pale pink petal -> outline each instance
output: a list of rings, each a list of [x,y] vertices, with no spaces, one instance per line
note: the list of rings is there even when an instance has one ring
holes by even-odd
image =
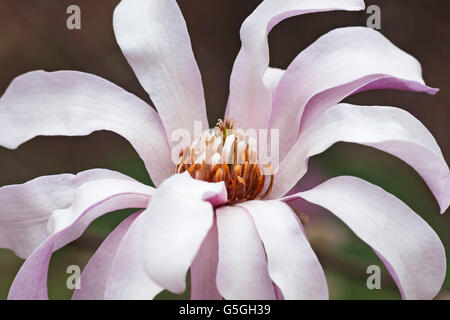
[[[217,289],[216,280],[218,257],[218,235],[216,222],[214,223],[203,242],[191,266],[190,272],[191,278],[191,300],[220,300],[221,296]]]
[[[101,300],[105,298],[105,291],[106,285],[109,280],[109,273],[114,259],[120,244],[125,234],[131,225],[139,215],[139,212],[131,215],[120,223],[108,236],[90,259],[88,263],[83,270],[79,280],[80,289],[75,289],[71,300]]]
[[[278,68],[271,68],[269,67],[264,74],[263,81],[265,85],[270,91],[272,94],[272,98],[275,93],[278,87],[278,85],[281,79],[285,72],[286,71]]]
[[[273,284],[269,276],[267,263],[263,245],[255,227],[253,220],[247,211],[240,207],[223,206],[216,210],[217,221],[219,240],[219,259],[217,273],[217,286],[219,291],[226,300],[247,299],[255,300],[260,299],[266,300],[271,299],[275,299],[275,293]]]
[[[106,213],[127,208],[145,208],[154,189],[150,187],[134,181],[111,179],[104,179],[86,183],[77,188],[72,204],[67,208],[54,211],[49,221],[48,227],[51,234],[26,260],[19,271],[10,289],[8,299],[47,299],[47,275],[49,263],[52,253],[81,236],[84,231],[93,220]]]
[[[274,283],[274,288],[275,292],[276,300],[285,300],[282,293],[281,292],[281,291],[278,286],[277,287]]]
[[[421,91],[433,94],[438,90],[426,86],[422,78],[420,63],[413,57],[396,47],[380,33],[372,29],[363,27],[347,27],[333,30],[321,37],[297,56],[287,69],[279,85],[279,89],[274,98],[273,110],[271,118],[270,127],[280,129],[280,159],[283,159],[297,139],[299,132],[307,129],[323,112],[354,92],[375,88],[388,88],[415,91]]]
[[[240,31],[242,46],[234,64],[231,76],[229,105],[227,109],[227,116],[232,117],[240,127],[245,129],[252,128],[267,128],[270,118],[272,99],[270,89],[265,86],[263,79],[265,73],[269,65],[269,50],[267,37],[272,28],[285,19],[295,16],[310,13],[335,10],[361,10],[365,8],[363,0],[282,0],[264,0],[244,22]]]
[[[194,121],[201,121],[205,129],[208,125],[201,76],[192,51],[190,39],[183,16],[175,0],[122,0],[116,8],[114,14],[114,31],[118,43],[144,89],[148,92],[164,124],[169,140],[173,131],[180,128],[188,129],[193,135]]]
[[[210,183],[194,179],[186,172],[182,174],[177,174],[164,181],[155,192],[147,209],[143,214],[146,231],[142,235],[142,254],[146,271],[157,284],[175,293],[183,293],[186,286],[186,274],[208,232],[213,225],[213,206],[226,203],[227,195],[224,183]]]
[[[48,176],[44,176],[34,179],[23,184],[4,186],[0,188],[0,247],[13,250],[19,257],[24,258],[28,257],[50,234],[47,229],[47,225],[51,214],[54,210],[65,208],[69,206],[72,202],[76,188],[82,184],[90,181],[108,178],[123,179],[132,179],[117,172],[104,169],[93,169],[78,173],[77,175],[69,174],[63,174]]]
[[[438,236],[428,224],[405,204],[397,198],[377,186],[355,177],[344,176],[331,179],[313,189],[287,197],[286,201],[299,197],[328,209],[350,227],[355,234],[372,247],[387,265],[388,269],[396,281],[404,299],[432,299],[440,290],[446,274],[446,261],[444,248]]]
[[[98,216],[93,215],[90,211],[100,212],[101,215],[108,212],[128,208],[145,208],[151,196],[156,190],[151,187],[136,181],[109,179],[103,179],[86,183],[77,188],[74,195],[74,199],[68,208],[53,211],[48,223],[48,231],[54,234],[64,230],[70,226],[75,225],[71,230],[78,238],[85,229],[79,228],[79,223]],[[109,211],[101,211],[110,207],[118,207]],[[67,231],[64,238],[68,238]],[[87,213],[87,217],[83,217]],[[58,241],[61,243],[66,241]],[[61,244],[61,247],[66,244]]]
[[[295,214],[288,205],[280,201],[259,201],[255,201],[243,202],[240,206],[244,207],[251,215],[253,219],[264,246],[267,255],[269,275],[273,281],[280,290],[284,299],[328,299],[328,291],[327,284],[324,272],[304,233],[303,229]]]
[[[143,160],[153,181],[156,185],[173,173],[173,165],[171,161],[170,152],[163,126],[156,112],[143,101],[125,90],[106,80],[91,74],[73,71],[60,71],[56,72],[34,71],[20,76],[13,80],[0,100],[0,125],[2,129],[0,137],[0,145],[12,149],[16,148],[23,143],[39,135],[50,136],[60,135],[71,136],[83,136],[99,130],[108,130],[119,134],[129,141]]]
[[[141,213],[132,224],[122,239],[110,268],[105,290],[104,298],[110,300],[151,300],[164,289],[155,283],[150,277],[145,269],[142,253],[143,244],[142,240],[143,234],[147,232],[147,226],[145,222],[145,216]]]
[[[357,106],[346,104],[339,104],[326,112],[306,131],[302,135],[281,164],[280,168],[275,177],[276,184],[273,191],[273,197],[284,195],[304,175],[307,169],[307,158],[322,152],[338,141],[358,143],[373,147],[392,154],[404,161],[416,170],[422,177],[428,185],[439,203],[442,213],[449,206],[450,198],[450,171],[438,145],[432,135],[419,121],[406,111],[392,107],[366,106]]]

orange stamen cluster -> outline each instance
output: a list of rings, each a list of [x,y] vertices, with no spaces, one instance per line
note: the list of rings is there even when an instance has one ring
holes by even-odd
[[[250,143],[244,142],[239,143],[242,138],[238,139],[238,134],[233,131],[233,120],[228,120],[224,121],[219,120],[215,129],[214,134],[206,135],[202,142],[204,147],[200,155],[196,152],[196,146],[187,147],[180,152],[179,160],[175,168],[175,173],[182,173],[187,171],[194,179],[210,182],[224,182],[227,190],[229,203],[234,203],[249,200],[266,198],[270,193],[273,185],[274,176],[273,170],[270,164],[264,165],[259,164],[256,156],[256,152]]]

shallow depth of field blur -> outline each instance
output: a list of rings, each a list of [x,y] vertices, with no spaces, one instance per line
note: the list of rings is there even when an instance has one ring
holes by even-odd
[[[67,69],[92,73],[115,83],[150,103],[150,99],[141,87],[115,41],[112,26],[112,13],[119,0],[0,0],[0,96],[14,77],[31,70],[42,69],[49,71]],[[433,133],[448,163],[450,163],[450,78],[448,74],[450,63],[450,30],[448,14],[450,7],[448,0],[423,1],[419,0],[366,0],[366,5],[377,4],[381,9],[381,32],[397,46],[414,56],[422,63],[426,84],[442,89],[436,96],[389,90],[382,90],[360,93],[345,101],[362,105],[388,105],[401,107],[413,114]],[[0,186],[25,182],[37,176],[69,172],[73,173],[96,167],[113,169],[129,175],[145,183],[151,182],[142,162],[134,150],[126,140],[110,132],[98,132],[86,137],[39,137],[12,151],[0,147]],[[399,299],[400,294],[386,269],[370,248],[356,237],[348,228],[329,212],[316,208],[309,213],[305,227],[311,242],[325,270],[331,299]],[[234,59],[240,47],[239,30],[241,23],[261,1],[257,0],[178,0],[188,26],[194,51],[203,78],[210,125],[223,115],[228,94],[228,82]],[[394,157],[367,147],[340,143],[310,160],[310,170],[301,183],[301,188],[312,187],[333,176],[344,175],[358,176],[378,185],[400,198],[427,221],[439,235],[447,251],[450,252],[450,212],[440,216],[437,203],[423,181],[413,169]],[[294,57],[321,35],[337,27],[364,25],[369,15],[364,12],[345,12],[339,11],[306,15],[289,19],[275,27],[269,38],[272,67],[286,68]],[[69,299],[72,293],[66,286],[68,265],[79,265],[82,269],[106,235],[132,211],[121,211],[101,217],[90,226],[81,238],[53,254],[49,269],[49,297],[53,299]],[[0,299],[5,299],[12,282],[23,261],[8,250],[0,249]],[[81,7],[81,30],[70,31],[66,27],[66,9],[72,3]],[[367,267],[374,264],[379,265],[382,271],[381,290],[369,290],[366,285]],[[447,277],[438,299],[450,299],[450,271]],[[187,298],[189,293],[177,296],[164,291],[157,298]]]

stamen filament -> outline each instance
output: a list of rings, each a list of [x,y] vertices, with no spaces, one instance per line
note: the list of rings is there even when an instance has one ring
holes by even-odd
[[[213,129],[203,133],[200,139],[196,139],[191,147],[187,147],[182,150],[179,155],[179,160],[175,168],[175,173],[182,173],[186,171],[195,179],[211,182],[224,182],[228,193],[228,202],[233,203],[255,199],[265,199],[270,193],[273,185],[274,175],[272,167],[268,164],[263,167],[257,162],[256,144],[254,140],[247,141],[240,131],[233,129],[234,122],[231,118],[224,121],[218,120],[216,127]],[[264,171],[264,167],[269,169],[270,180],[266,188],[266,171]]]

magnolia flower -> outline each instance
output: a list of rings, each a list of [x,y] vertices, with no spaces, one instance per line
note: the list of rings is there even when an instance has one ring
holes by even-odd
[[[354,93],[371,89],[390,88],[434,94],[438,90],[426,86],[422,80],[420,64],[412,57],[396,47],[376,31],[361,27],[339,28],[324,35],[297,56],[286,70],[270,69],[267,35],[274,26],[288,17],[320,11],[365,9],[363,0],[264,0],[244,22],[240,31],[242,46],[231,73],[230,94],[226,115],[235,122],[219,122],[219,126],[185,149],[175,164],[170,158],[176,142],[169,138],[176,129],[184,128],[192,133],[194,121],[207,122],[201,76],[195,61],[185,23],[175,0],[122,0],[114,12],[114,30],[117,41],[144,89],[148,92],[158,112],[135,96],[99,77],[75,71],[29,72],[14,79],[0,100],[0,145],[12,149],[39,135],[86,135],[98,130],[111,130],[127,138],[142,158],[156,188],[145,185],[119,173],[103,169],[87,170],[76,175],[66,174],[40,177],[21,185],[4,186],[0,190],[0,246],[14,251],[19,257],[26,258],[10,289],[9,299],[47,299],[47,268],[52,253],[78,238],[94,219],[109,212],[126,208],[142,209],[126,219],[110,234],[92,257],[81,275],[81,289],[75,291],[73,299],[150,299],[165,289],[180,294],[186,289],[186,273],[190,270],[192,299],[327,299],[328,291],[323,270],[306,237],[301,223],[289,205],[290,201],[300,198],[329,210],[350,227],[353,232],[374,250],[387,267],[405,299],[431,299],[438,293],[445,277],[446,263],[443,245],[429,225],[401,201],[381,188],[355,177],[345,176],[333,178],[310,190],[284,197],[306,172],[308,159],[339,141],[359,143],[393,154],[415,169],[428,185],[444,212],[449,205],[450,173],[440,149],[430,132],[409,113],[393,107],[338,104],[342,99]],[[249,129],[279,129],[279,166],[274,174],[263,175],[252,143],[237,144],[238,131]],[[205,151],[197,163],[190,155],[197,145],[215,140],[220,141]],[[238,151],[242,164],[219,162],[227,151]]]

